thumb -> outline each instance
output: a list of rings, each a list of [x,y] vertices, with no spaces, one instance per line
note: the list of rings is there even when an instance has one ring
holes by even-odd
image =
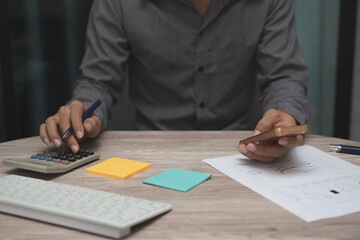
[[[273,127],[280,121],[280,115],[279,117],[280,112],[276,110],[273,109],[269,109],[271,110],[266,111],[261,120],[260,120],[255,128],[254,133],[254,135],[264,132],[271,129]]]
[[[101,122],[99,118],[95,115],[92,116],[88,118],[84,121],[84,126],[85,132],[87,137],[92,138],[96,137],[100,133],[101,129]]]

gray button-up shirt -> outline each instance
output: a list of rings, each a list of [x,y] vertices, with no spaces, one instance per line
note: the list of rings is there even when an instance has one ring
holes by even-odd
[[[104,102],[95,113],[100,117],[104,130],[112,107],[123,91],[125,78],[129,77],[130,95],[137,111],[135,126],[139,129],[177,129],[181,130],[202,129],[252,129],[265,111],[272,108],[284,111],[290,114],[300,123],[308,122],[311,115],[311,109],[306,98],[308,71],[296,37],[294,10],[292,0],[213,0],[203,20],[189,0],[95,0],[90,15],[87,34],[86,52],[80,68],[81,73],[74,90],[74,99],[78,99],[89,105],[99,98]]]

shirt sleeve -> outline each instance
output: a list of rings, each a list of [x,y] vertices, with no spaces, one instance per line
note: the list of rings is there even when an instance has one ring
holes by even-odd
[[[97,100],[100,99],[103,103],[96,109],[95,114],[100,118],[102,125],[102,131],[106,128],[108,119],[111,114],[111,109],[114,103],[116,103],[123,91],[126,77],[126,69],[129,52],[129,46],[123,26],[120,1],[116,0],[94,0],[90,13],[86,36],[86,47],[84,56],[80,68],[80,75],[76,82],[71,101],[76,99],[82,101],[85,105],[89,106]]]
[[[272,108],[280,110],[288,113],[296,119],[298,123],[303,124],[309,122],[312,114],[310,104],[306,98],[308,81],[308,70],[297,39],[295,21],[294,4],[292,0],[273,0],[270,6],[264,30],[258,47],[257,54],[258,72],[257,76],[258,84],[261,94],[262,107],[264,112]]]

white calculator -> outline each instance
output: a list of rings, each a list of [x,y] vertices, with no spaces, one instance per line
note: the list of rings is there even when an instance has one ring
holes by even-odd
[[[29,156],[25,158],[12,158],[3,160],[3,164],[9,166],[38,172],[47,173],[61,173],[66,172],[74,168],[89,162],[100,158],[100,155],[94,152],[83,150],[78,151],[77,153],[73,153],[66,145],[58,148],[51,148],[43,152],[37,153],[33,155]]]

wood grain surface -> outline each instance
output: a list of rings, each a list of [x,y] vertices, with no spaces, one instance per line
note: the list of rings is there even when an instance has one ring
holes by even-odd
[[[74,185],[143,198],[169,203],[173,205],[172,211],[134,227],[127,239],[360,239],[360,213],[308,223],[201,161],[203,159],[238,154],[236,146],[240,139],[250,136],[251,131],[108,131],[103,133],[97,138],[86,142],[81,145],[82,149],[91,150],[100,153],[100,160],[91,163],[64,174],[47,175],[3,166],[0,161],[0,176],[14,174]],[[7,214],[0,213],[0,239],[106,239],[104,237]],[[185,193],[142,184],[142,180],[164,171],[170,168],[174,168],[192,171],[212,173],[211,179]],[[147,162],[154,164],[151,168],[124,181],[85,173],[83,169],[112,157],[118,157]],[[10,157],[26,157],[47,148],[37,136],[3,143],[0,144],[0,160]],[[360,146],[358,142],[315,135],[306,135],[305,143],[327,152],[329,143],[350,144]],[[329,153],[359,166],[360,156],[335,153]]]

